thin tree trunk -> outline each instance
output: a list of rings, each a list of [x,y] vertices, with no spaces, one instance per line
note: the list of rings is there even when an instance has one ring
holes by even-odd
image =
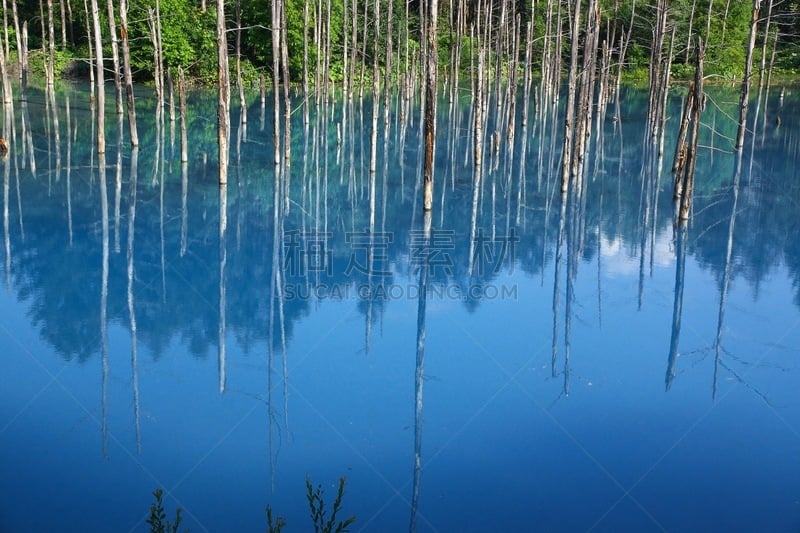
[[[623,30],[621,38],[620,47],[618,54],[618,63],[616,80],[614,90],[615,98],[615,102],[618,102],[620,88],[621,84],[622,72],[625,62],[627,48],[630,43],[634,24],[634,19],[636,3],[635,0],[632,2],[631,17],[631,22],[628,28],[627,36]]]
[[[19,18],[17,12],[16,0],[11,0],[13,24],[14,24],[16,43],[17,47],[19,74],[21,80],[24,70],[25,62],[27,54],[22,42],[22,33],[20,29]],[[6,56],[8,60],[8,54]]]
[[[726,0],[726,4],[722,18],[722,27],[720,43],[720,47],[724,45],[725,41],[726,33],[727,20],[730,8],[731,0]]]
[[[98,154],[105,154],[105,102],[104,79],[104,66],[102,46],[102,37],[98,3],[98,0],[91,0],[94,39],[96,59],[97,97],[97,146]]]
[[[390,92],[392,85],[392,65],[393,43],[393,38],[392,34],[393,30],[393,6],[394,2],[390,0],[388,2],[387,24],[386,39],[386,54],[384,76],[384,125],[388,136],[389,122],[389,114]]]
[[[700,121],[703,104],[703,63],[705,48],[703,41],[699,39],[697,50],[695,77],[693,87],[694,93],[692,97],[692,128],[687,153],[679,209],[679,220],[684,221],[688,220],[691,209],[693,193],[694,174],[696,166]]]
[[[247,124],[247,107],[242,76],[241,63],[241,35],[242,31],[241,20],[241,0],[236,0],[235,6],[236,14],[236,21],[237,27],[235,43],[236,64],[237,86],[239,94],[240,112],[240,118],[241,124]]]
[[[54,67],[55,45],[54,21],[53,0],[47,0],[48,30],[48,50],[46,75],[47,79],[47,84],[51,86],[54,84]]]
[[[568,93],[565,119],[564,138],[562,154],[561,183],[562,189],[562,193],[568,191],[569,180],[571,169],[571,164],[573,149],[573,129],[575,117],[576,85],[578,62],[580,16],[581,6],[581,0],[575,0],[573,10],[571,23],[572,31],[570,40],[571,50],[570,66],[568,78]]]
[[[740,111],[735,149],[742,150],[746,130],[747,114],[749,103],[749,93],[752,74],[752,59],[757,33],[757,28],[759,15],[761,4],[761,0],[754,0],[750,28],[750,32],[746,56],[745,71],[742,83],[740,98]]]
[[[113,0],[108,0],[108,14],[112,55],[112,59],[114,71],[115,95],[116,111],[118,115],[123,115],[122,90],[120,72],[119,49],[114,10]]]
[[[130,50],[128,38],[127,4],[127,0],[120,0],[120,29],[122,48],[123,67],[125,84],[126,102],[130,134],[130,140],[132,147],[138,147],[139,143],[136,116],[131,67]]]
[[[599,7],[596,0],[590,0],[587,15],[586,37],[583,48],[584,54],[579,97],[577,104],[577,113],[573,154],[572,175],[579,177],[581,174],[587,138],[590,132],[589,126],[592,119],[591,112],[592,108],[596,70],[597,47],[599,38]]]
[[[426,98],[425,111],[425,144],[424,167],[423,200],[423,211],[428,211],[432,210],[436,133],[436,118],[438,83],[438,55],[437,36],[438,0],[427,0],[428,12],[424,14],[427,19],[427,32],[426,85],[425,94]]]
[[[324,91],[324,97],[327,103],[330,95],[331,81],[330,76],[331,54],[331,0],[326,0],[326,15],[324,19],[325,35],[325,48],[323,73]],[[286,46],[285,31],[284,34],[283,47],[284,57],[287,53],[288,46]],[[285,1],[283,4],[284,19],[285,17]],[[286,61],[288,65],[288,59]]]
[[[303,17],[303,91],[304,123],[306,126],[309,122],[309,81],[308,58],[308,36],[309,14],[309,0],[304,0]],[[347,70],[345,64],[345,80]]]
[[[176,114],[174,92],[174,82],[171,67],[167,67],[166,72],[166,92],[168,96],[168,103],[170,122],[173,123],[176,121]],[[170,130],[174,133],[174,127]]]
[[[371,183],[374,182],[374,175],[377,169],[377,139],[380,86],[380,71],[378,58],[380,25],[380,0],[375,0],[374,5],[374,22],[373,59],[373,71],[372,112],[371,147],[369,168],[371,176]],[[370,193],[374,195],[374,190]]]
[[[6,106],[4,111],[4,115],[9,115],[10,105],[13,102],[11,85],[8,77],[7,66],[7,56],[2,45],[0,47],[0,82],[2,85],[3,97],[3,101]],[[8,149],[4,138],[0,137],[3,141],[2,147],[0,147],[0,156],[5,157]],[[6,135],[10,134],[6,128],[3,128],[7,130],[3,133]],[[10,117],[4,117],[7,119]]]
[[[228,159],[229,155],[228,151],[230,130],[230,87],[228,61],[227,39],[225,21],[224,1],[217,1],[217,22],[216,29],[218,60],[218,110],[217,114],[218,128],[218,157],[219,163],[218,176],[220,185],[227,184]]]
[[[764,35],[762,45],[761,58],[759,72],[759,94],[764,85],[764,75],[766,68],[767,47],[768,45],[773,3],[773,0],[768,0],[768,4],[767,13],[764,30]]]
[[[7,59],[10,55],[10,43],[8,27],[8,19],[7,15],[8,11],[7,6],[7,0],[2,0],[3,18],[3,32],[5,40],[4,47],[5,45],[5,56]],[[10,0],[13,2],[16,0]]]
[[[41,31],[41,45],[42,57],[45,61],[45,71],[47,68],[47,37],[46,39],[47,31],[46,25],[47,17],[46,19],[44,4],[42,0],[39,0],[38,4],[40,13],[39,12],[39,16]]]
[[[71,0],[62,0],[62,2],[66,3],[67,18],[69,25],[69,37],[70,43],[74,45],[75,41],[74,39],[73,16],[71,3]]]
[[[66,35],[67,20],[65,6],[66,0],[60,0],[59,3],[60,7],[61,25],[61,39],[62,49],[66,50],[67,46],[67,33]]]
[[[349,92],[348,86],[349,52],[348,48],[349,44],[349,27],[348,0],[342,0],[342,7],[343,11],[342,20],[342,60],[342,81],[343,99],[345,102],[348,98]],[[343,123],[346,119],[346,115],[347,111],[346,106],[343,106]]]
[[[282,0],[271,0],[272,42],[273,78],[273,131],[274,153],[274,164],[276,168],[276,175],[281,159],[280,134],[280,100],[279,96],[280,92],[280,59],[281,55],[280,46],[281,38],[280,17],[281,9],[280,4]],[[280,183],[276,183],[276,188],[279,184]]]
[[[350,51],[351,55],[350,57],[349,74],[345,74],[349,76],[349,96],[348,94],[349,101],[352,101],[354,89],[355,77],[355,66],[357,50],[357,44],[358,26],[357,22],[358,8],[357,0],[352,0],[351,9],[351,28],[350,28],[352,36]]]
[[[286,0],[280,0],[281,53],[284,106],[284,164],[286,169],[290,166],[291,158],[291,104],[289,87],[290,81],[288,50],[288,27],[286,15]],[[290,174],[286,172],[284,178],[286,182],[284,186],[288,187],[288,181]],[[288,194],[286,200],[288,211]]]
[[[151,38],[154,48],[154,81],[157,100],[159,106],[163,108],[165,104],[164,85],[165,87],[163,56],[163,47],[161,37],[160,4],[159,0],[156,0],[155,9],[149,8],[149,15]]]
[[[695,13],[697,0],[693,0],[691,9],[690,13],[689,24],[687,35],[687,40],[685,54],[685,59],[684,64],[688,65],[690,60],[691,42],[693,27]]]
[[[25,99],[24,95],[26,94],[28,75],[28,38],[27,21],[23,21],[20,53],[21,57],[20,61],[21,67],[20,73],[21,91],[23,96],[23,100]],[[90,67],[91,87],[94,88],[94,78]],[[90,65],[91,67],[91,58],[90,60]]]
[[[364,18],[362,42],[361,61],[359,91],[359,98],[363,100],[363,93],[365,73],[366,63],[367,27],[368,29],[368,12],[369,2],[365,2],[364,7],[364,13],[363,18]]]
[[[181,145],[181,162],[184,163],[188,162],[188,144],[187,125],[186,121],[187,117],[186,92],[186,83],[183,69],[179,66],[179,84],[178,91],[179,95],[180,117]]]

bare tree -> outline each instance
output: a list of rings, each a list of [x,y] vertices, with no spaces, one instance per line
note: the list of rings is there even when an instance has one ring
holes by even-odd
[[[436,106],[438,82],[438,58],[437,35],[438,0],[427,0],[423,4],[427,3],[427,11],[424,15],[427,27],[426,77],[425,94],[425,141],[423,199],[423,207],[424,211],[432,210],[434,169],[436,134]]]
[[[576,87],[578,64],[578,49],[581,6],[581,0],[574,0],[571,24],[572,29],[570,41],[571,47],[570,65],[568,79],[568,93],[565,117],[564,140],[562,154],[562,165],[561,172],[562,192],[566,192],[568,188],[570,174],[573,149],[573,145],[576,98]]]
[[[130,50],[128,36],[128,22],[127,17],[128,7],[127,0],[120,0],[119,10],[120,12],[120,29],[122,49],[123,66],[125,85],[126,103],[131,141],[132,147],[138,147],[139,143],[136,116],[131,67]]]
[[[749,93],[753,67],[752,68],[753,54],[757,33],[757,28],[761,4],[761,0],[753,0],[752,19],[751,19],[749,39],[747,48],[745,68],[740,95],[740,110],[738,128],[735,148],[740,151],[743,147],[744,139],[746,128],[747,114],[749,103]]]
[[[115,97],[116,111],[118,115],[123,115],[122,89],[120,75],[119,44],[116,27],[115,14],[113,0],[108,0],[107,4],[112,55],[112,61],[114,72],[113,76],[115,87]]]
[[[218,143],[219,181],[220,185],[227,184],[228,152],[230,129],[230,87],[228,61],[227,39],[225,21],[224,0],[218,0],[217,5],[217,40],[218,62],[218,109],[217,113],[218,127]]]
[[[97,144],[98,154],[105,154],[105,133],[104,124],[105,106],[104,67],[102,44],[102,37],[98,3],[98,0],[91,0],[91,4],[96,62],[95,61],[97,84]]]

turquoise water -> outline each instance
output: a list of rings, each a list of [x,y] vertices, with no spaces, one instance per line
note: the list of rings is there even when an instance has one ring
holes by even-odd
[[[297,99],[288,185],[276,191],[270,111],[254,95],[245,132],[235,110],[228,185],[223,193],[217,183],[214,93],[190,95],[189,164],[180,166],[180,136],[167,115],[160,129],[147,91],[139,99],[141,149],[133,153],[109,106],[106,163],[95,152],[88,92],[71,86],[56,93],[57,127],[44,93],[30,88],[26,110],[15,102],[11,153],[3,165],[3,256],[0,298],[0,531],[144,531],[154,488],[163,487],[168,515],[180,506],[190,531],[264,531],[268,503],[293,531],[309,530],[305,478],[323,486],[330,507],[340,476],[347,479],[341,518],[355,514],[354,531],[796,530],[800,525],[800,403],[796,383],[800,362],[800,257],[797,98],[791,90],[782,102],[773,90],[748,140],[739,171],[731,147],[736,91],[713,87],[705,112],[692,218],[684,232],[673,227],[671,160],[682,89],[674,90],[661,170],[645,130],[646,94],[629,88],[592,136],[582,187],[561,198],[558,168],[561,120],[532,107],[526,131],[518,115],[513,142],[507,141],[505,122],[490,114],[488,131],[501,130],[499,151],[488,150],[474,213],[469,102],[441,100],[433,213],[427,233],[421,211],[420,124],[417,102],[401,117],[402,102],[392,98],[386,126],[380,106],[376,173],[369,173],[372,102],[311,108],[307,126]]]

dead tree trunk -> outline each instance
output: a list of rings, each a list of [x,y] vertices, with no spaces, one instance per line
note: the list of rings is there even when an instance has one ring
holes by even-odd
[[[115,97],[116,111],[119,116],[123,114],[122,92],[120,72],[119,49],[114,10],[113,0],[108,0],[108,14],[112,56],[112,62],[114,70]]]
[[[683,140],[686,134],[685,130],[679,134],[679,141],[683,144],[677,151],[686,155],[674,163],[676,169],[674,197],[680,203],[676,206],[678,218],[681,222],[688,220],[692,202],[694,175],[696,164],[699,135],[700,120],[703,106],[703,58],[705,50],[705,45],[703,41],[699,40],[696,52],[695,76],[687,97],[687,106],[685,112],[692,124],[688,141]],[[687,120],[686,115],[681,126],[682,131]],[[684,136],[682,140],[680,136]]]
[[[585,43],[583,47],[584,54],[576,121],[572,168],[572,175],[577,176],[581,175],[587,137],[590,133],[590,126],[592,119],[592,107],[594,99],[594,89],[596,73],[596,61],[599,37],[599,22],[600,14],[597,0],[591,0],[588,9]]]
[[[25,49],[22,44],[22,33],[20,30],[19,18],[17,12],[16,1],[11,1],[12,9],[12,15],[15,32],[16,41],[18,58],[17,57],[20,79],[21,79],[24,70],[23,67],[27,55]]]
[[[380,86],[380,72],[378,60],[379,40],[380,0],[375,0],[374,5],[374,11],[375,23],[373,48],[374,46],[373,63],[372,119],[369,168],[371,180],[374,180],[374,175],[377,169],[377,138]],[[366,34],[366,20],[365,22],[365,36]]]
[[[47,71],[46,75],[47,79],[47,84],[52,87],[54,83],[54,67],[55,45],[54,19],[53,4],[52,0],[47,0],[48,22],[48,44]]]
[[[3,97],[3,103],[7,106],[4,111],[4,115],[10,115],[10,104],[13,102],[11,85],[8,77],[7,64],[7,56],[2,45],[0,45],[0,81],[2,85]],[[4,138],[0,137],[3,143],[0,147],[0,155],[5,156],[8,149]],[[9,131],[5,131],[4,135],[10,135]],[[10,117],[4,117],[8,119]]]
[[[179,71],[178,91],[179,95],[180,117],[181,143],[181,162],[184,163],[188,162],[188,140],[186,119],[187,117],[186,94],[186,83],[183,69],[179,66],[178,73]]]
[[[8,27],[8,17],[7,0],[2,0],[3,20],[3,29],[5,52],[5,57],[8,58],[10,54],[10,43]]]
[[[218,110],[217,114],[218,126],[218,135],[219,185],[227,184],[228,152],[230,129],[230,87],[228,61],[227,39],[225,21],[224,1],[220,0],[217,4],[217,23],[216,27],[218,60]]]
[[[281,49],[281,71],[283,84],[284,110],[284,163],[287,168],[290,166],[291,158],[291,104],[289,87],[290,81],[288,50],[288,27],[286,13],[286,1],[282,0],[280,4]],[[290,175],[287,171],[284,176],[288,180]],[[288,203],[288,195],[286,200]]]
[[[752,71],[753,52],[755,47],[759,14],[761,5],[761,0],[753,0],[753,4],[752,17],[750,27],[750,32],[746,56],[745,72],[742,83],[740,98],[740,111],[737,135],[735,148],[740,151],[743,146],[747,120],[747,114],[749,103],[749,94]]]
[[[426,99],[425,112],[425,150],[424,161],[423,206],[424,211],[432,210],[436,131],[436,108],[438,77],[438,58],[437,35],[438,0],[427,0],[428,12],[424,14],[427,19],[427,49],[426,84],[425,95]]]
[[[129,41],[128,42],[127,0],[120,0],[120,29],[122,49],[123,67],[125,84],[126,102],[130,134],[130,142],[133,147],[138,147],[139,143],[136,119],[135,103],[133,89]]]
[[[304,0],[303,17],[303,90],[303,97],[304,123],[306,126],[309,122],[309,81],[308,58],[308,36],[309,14],[309,0]],[[346,59],[345,61],[344,75],[345,81],[347,78]]]
[[[89,97],[94,102],[95,77],[94,74],[96,72],[91,68],[94,64],[94,47],[92,35],[92,16],[89,10],[89,4],[88,0],[83,0],[83,8],[86,15],[86,43],[89,50],[89,83],[92,91]],[[23,29],[24,33],[27,38],[27,21]],[[25,47],[27,50],[27,42]],[[27,53],[25,55],[27,58]]]
[[[61,25],[61,39],[62,49],[67,49],[67,38],[66,29],[68,20],[66,14],[65,4],[68,3],[66,0],[59,0],[60,7]]]
[[[240,121],[243,125],[247,123],[247,108],[243,83],[241,65],[241,35],[242,31],[241,22],[241,4],[240,0],[236,0],[235,6],[236,14],[236,20],[237,26],[235,42],[236,65],[237,85],[239,95],[240,111],[241,116]]]
[[[562,192],[566,192],[568,188],[571,169],[571,164],[573,149],[573,139],[574,135],[573,131],[575,116],[576,86],[578,63],[579,35],[581,4],[581,0],[574,0],[573,11],[572,29],[570,41],[571,49],[570,66],[568,78],[568,93],[565,118],[564,138],[562,154],[561,182]]]
[[[667,74],[671,58],[664,58],[664,52],[665,40],[667,32],[667,21],[668,17],[667,0],[659,0],[656,9],[656,24],[654,28],[651,46],[649,73],[649,89],[648,122],[652,136],[656,138],[659,134],[662,113],[661,104],[663,100],[663,95],[668,83]]]
[[[279,97],[280,91],[280,51],[281,33],[280,24],[281,0],[271,0],[271,13],[272,29],[271,33],[272,45],[273,75],[273,131],[274,153],[274,164],[277,170],[280,163],[281,154],[280,145],[280,101]]]
[[[21,91],[24,97],[27,88],[28,72],[28,38],[27,21],[23,21],[22,34],[20,54],[23,58],[20,60],[21,68],[20,75]],[[91,85],[93,90],[93,73],[91,76]],[[90,66],[91,68],[91,61]]]
[[[154,50],[153,49],[154,71],[154,82],[158,106],[162,108],[165,104],[164,85],[164,73],[163,56],[160,27],[160,3],[156,0],[156,9],[148,8],[149,16],[149,27]]]
[[[91,0],[94,40],[96,60],[97,96],[97,142],[98,154],[105,154],[105,137],[104,125],[105,105],[104,82],[104,66],[102,46],[102,37],[98,3],[97,0]]]

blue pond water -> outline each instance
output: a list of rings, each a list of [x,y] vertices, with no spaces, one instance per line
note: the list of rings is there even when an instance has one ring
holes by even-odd
[[[489,134],[500,128],[500,151],[488,149],[474,212],[469,101],[441,102],[434,207],[428,231],[421,212],[419,107],[391,99],[388,125],[378,120],[376,173],[369,173],[372,104],[334,102],[304,125],[300,101],[293,120],[291,168],[276,193],[270,111],[253,95],[246,128],[234,127],[228,187],[221,192],[217,179],[214,94],[193,93],[189,103],[189,164],[180,166],[180,137],[167,117],[161,129],[148,92],[139,97],[141,149],[133,153],[110,108],[105,159],[95,153],[88,92],[69,86],[56,92],[57,125],[46,95],[32,87],[26,106],[15,103],[11,152],[3,165],[3,239],[0,314],[0,531],[144,531],[154,488],[162,487],[169,516],[179,506],[190,531],[264,531],[267,504],[295,531],[309,530],[306,479],[322,486],[329,509],[340,477],[347,478],[341,518],[355,514],[354,531],[797,530],[800,525],[800,256],[797,98],[791,90],[782,102],[773,90],[752,129],[739,170],[731,148],[736,92],[713,87],[705,114],[693,213],[684,233],[673,228],[671,161],[682,88],[674,91],[661,169],[645,133],[646,93],[628,88],[592,137],[583,183],[562,200],[558,168],[561,120],[532,107],[526,130],[519,115],[509,143],[504,120],[489,116]]]

